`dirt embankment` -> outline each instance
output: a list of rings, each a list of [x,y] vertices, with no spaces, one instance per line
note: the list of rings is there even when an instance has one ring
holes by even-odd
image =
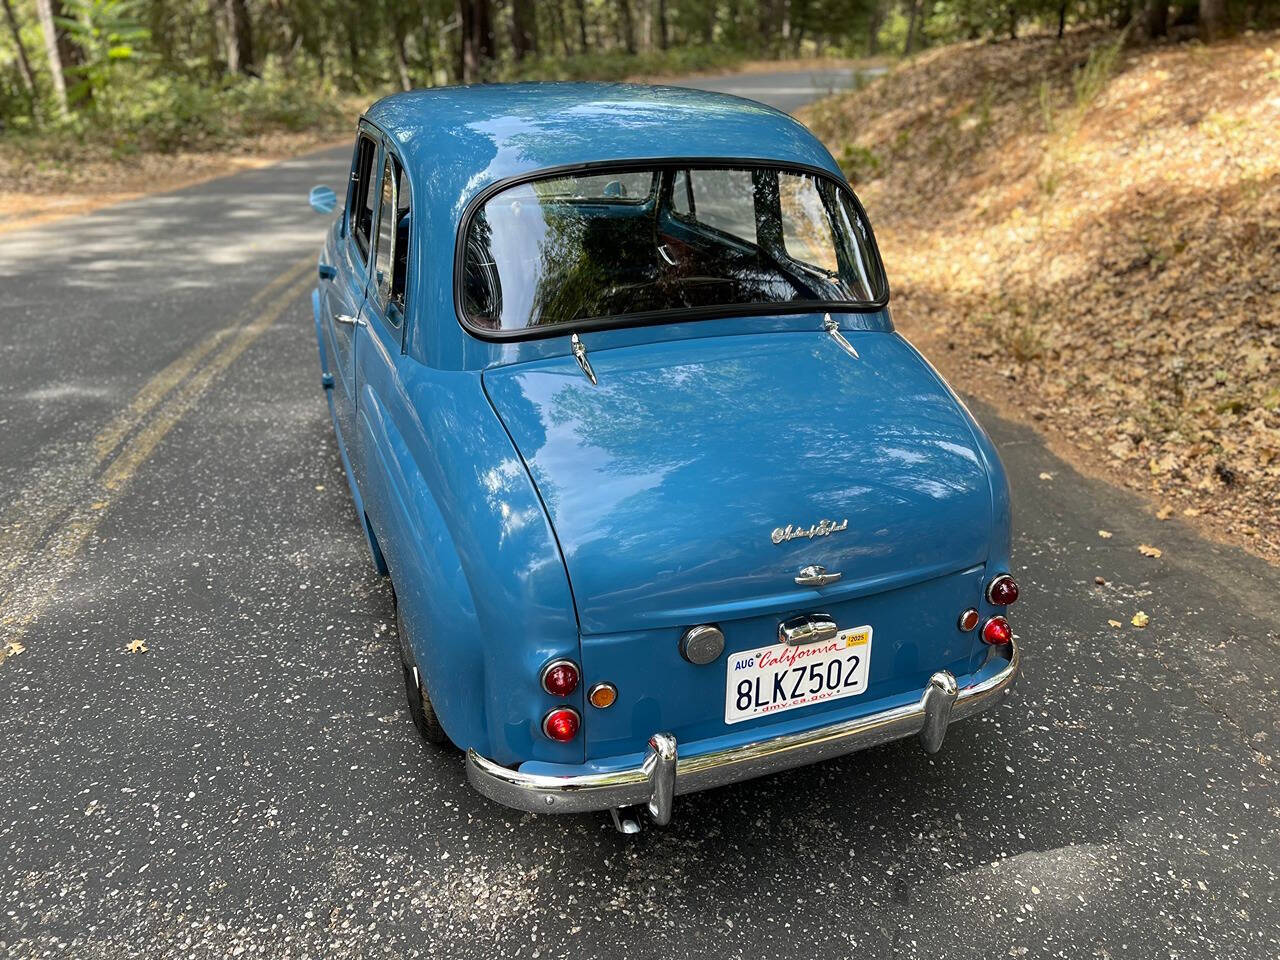
[[[864,89],[823,101],[802,114],[841,160],[870,211],[890,274],[895,320],[959,386],[1032,420],[1078,462],[1152,495],[1157,516],[1194,516],[1210,530],[1280,562],[1280,34],[1270,32],[1207,47],[1195,43],[1122,49],[1113,34],[1079,33],[1060,43],[1051,38],[946,47],[920,57]]]

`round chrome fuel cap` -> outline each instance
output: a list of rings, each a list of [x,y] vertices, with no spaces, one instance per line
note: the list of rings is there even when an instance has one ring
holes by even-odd
[[[682,636],[679,646],[681,656],[689,662],[698,665],[706,665],[717,659],[723,651],[725,643],[722,631],[714,625],[699,625],[690,629]]]

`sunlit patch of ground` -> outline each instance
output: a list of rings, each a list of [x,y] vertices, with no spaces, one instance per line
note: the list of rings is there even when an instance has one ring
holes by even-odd
[[[81,214],[148,194],[166,192],[245,170],[262,167],[308,151],[347,142],[347,136],[337,141],[332,130],[303,133],[279,133],[255,137],[233,147],[171,153],[144,153],[116,158],[105,152],[97,158],[33,163],[6,148],[0,151],[0,204],[0,234],[37,225],[65,216]]]
[[[942,48],[920,57],[864,89],[829,99],[801,113],[843,163],[870,212],[889,270],[895,322],[941,366],[959,389],[992,399],[1014,415],[1030,417],[1080,461],[1152,496],[1160,516],[1185,515],[1273,560],[1280,560],[1280,109],[1280,33],[1256,34],[1208,47],[1190,42],[1122,50],[1114,33],[1080,32],[1060,42],[1050,37]]]

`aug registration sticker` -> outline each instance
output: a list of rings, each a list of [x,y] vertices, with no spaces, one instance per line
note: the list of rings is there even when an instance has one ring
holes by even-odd
[[[784,643],[740,652],[729,656],[727,663],[725,720],[727,724],[861,694],[866,691],[873,631],[870,624],[840,631],[833,640],[817,644],[792,646]]]

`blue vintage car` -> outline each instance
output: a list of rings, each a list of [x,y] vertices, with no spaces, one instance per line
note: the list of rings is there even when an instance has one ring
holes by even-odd
[[[790,768],[912,735],[936,752],[950,723],[996,705],[1010,690],[1020,663],[1005,610],[1018,594],[1009,572],[1010,512],[1006,476],[990,440],[938,374],[892,326],[884,271],[866,215],[828,151],[793,118],[752,101],[676,88],[577,83],[420,90],[379,100],[359,122],[344,212],[326,237],[313,302],[322,376],[358,517],[377,568],[392,580],[410,714],[425,740],[465,749],[469,780],[483,795],[515,809],[549,813],[610,809],[623,830],[638,830],[639,810],[666,824],[676,795]]]

